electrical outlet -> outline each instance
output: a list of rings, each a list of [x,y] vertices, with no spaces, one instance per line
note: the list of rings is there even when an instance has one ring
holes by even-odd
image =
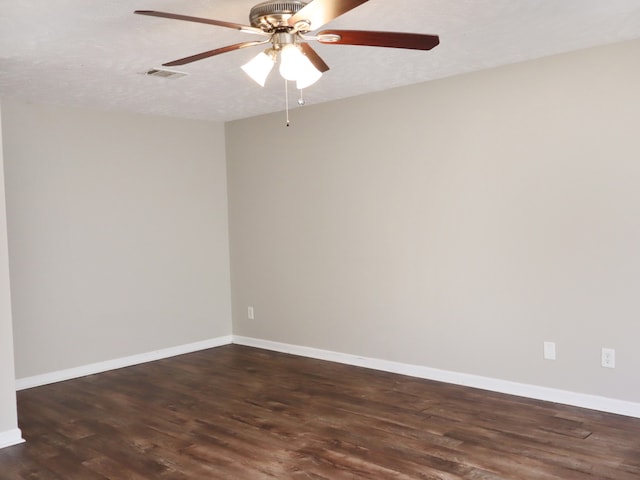
[[[255,319],[254,312],[254,308],[251,306],[249,306],[247,310],[247,317],[249,320],[253,320]]]
[[[601,363],[602,367],[609,368],[615,368],[615,350],[610,348],[602,348],[601,359]]]
[[[549,342],[545,341],[544,344],[544,359],[551,360],[555,360],[556,358],[556,346],[555,342]]]

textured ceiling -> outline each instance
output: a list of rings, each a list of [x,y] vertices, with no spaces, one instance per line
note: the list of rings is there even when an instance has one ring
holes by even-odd
[[[244,49],[179,67],[187,76],[177,79],[155,78],[142,73],[165,62],[225,45],[262,38],[234,30],[213,26],[132,14],[135,9],[158,10],[248,24],[248,12],[257,0],[104,0],[0,0],[0,95],[34,102],[224,121],[284,110],[284,82],[274,69],[264,88],[259,87],[240,70],[240,66],[260,51],[260,47]],[[316,50],[331,68],[320,81],[304,92],[308,104],[328,101],[599,45],[640,38],[640,0],[371,0],[326,25],[333,28],[405,31],[440,35],[441,44],[429,52],[365,47],[313,44]]]

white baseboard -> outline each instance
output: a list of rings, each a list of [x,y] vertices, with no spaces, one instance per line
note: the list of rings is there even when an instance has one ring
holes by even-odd
[[[514,382],[498,379],[431,368],[423,366],[402,363],[300,346],[234,335],[232,343],[253,347],[356,366],[460,385],[513,395],[563,404],[633,417],[640,418],[640,404],[616,399]]]
[[[465,386],[590,409],[633,417],[640,418],[640,404],[616,399],[515,382],[487,377],[443,370],[428,367],[359,356],[355,355],[240,336],[231,335],[121,358],[24,378],[16,379],[16,389],[21,390],[80,377],[202,350],[227,345],[231,343],[367,368]],[[22,442],[20,429],[0,434],[0,448]]]
[[[22,437],[21,429],[17,428],[8,431],[0,432],[0,449],[8,447],[22,443],[26,442]]]
[[[21,390],[58,382],[93,374],[153,361],[193,352],[226,345],[232,343],[232,336],[230,335],[192,343],[144,353],[82,366],[24,378],[16,379],[16,389]]]

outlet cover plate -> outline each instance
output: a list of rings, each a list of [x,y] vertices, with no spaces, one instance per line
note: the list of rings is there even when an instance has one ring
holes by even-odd
[[[602,367],[609,368],[615,368],[615,350],[610,348],[602,348],[601,363]]]
[[[544,344],[544,359],[551,360],[555,360],[556,358],[556,346],[555,342],[551,342],[545,341]]]

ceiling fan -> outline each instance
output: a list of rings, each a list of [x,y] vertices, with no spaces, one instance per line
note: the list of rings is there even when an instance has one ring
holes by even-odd
[[[178,66],[248,47],[271,44],[269,48],[262,52],[242,67],[249,76],[262,86],[280,56],[280,73],[286,80],[295,81],[299,90],[316,82],[329,67],[309,44],[310,40],[324,44],[372,46],[422,50],[430,50],[439,44],[439,37],[434,35],[407,33],[354,30],[324,30],[314,34],[309,34],[337,17],[367,2],[369,0],[290,0],[286,1],[270,0],[258,4],[251,8],[249,16],[251,26],[229,22],[151,10],[135,10],[137,14],[215,25],[266,37],[260,40],[243,42],[218,48],[165,63],[162,66]]]

